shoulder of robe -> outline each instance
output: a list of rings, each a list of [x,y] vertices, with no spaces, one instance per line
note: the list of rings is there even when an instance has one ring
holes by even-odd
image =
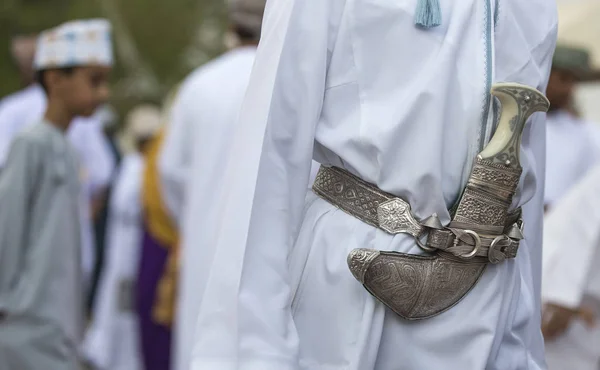
[[[0,109],[8,109],[27,104],[28,96],[24,90],[21,90],[4,97],[0,103]]]
[[[539,48],[545,49],[546,44],[555,44],[558,28],[558,12],[556,1],[548,0],[530,0],[526,1],[518,0],[495,0],[498,4],[496,8],[497,14],[497,31],[501,32],[504,27],[513,29],[509,34],[514,34],[514,28],[518,28],[520,37],[527,41],[530,50],[534,52]],[[530,21],[535,18],[535,22]]]
[[[32,154],[44,153],[49,154],[55,151],[53,146],[55,141],[53,135],[50,135],[46,129],[40,124],[34,124],[15,136],[13,143],[13,145],[18,145],[23,148],[26,148]]]
[[[202,66],[197,69],[185,78],[181,84],[177,93],[177,102],[185,101],[192,98],[196,97],[200,93],[201,95],[206,88],[204,87],[205,83],[206,70],[206,66]]]
[[[0,112],[4,113],[5,112],[15,113],[31,111],[31,107],[38,107],[44,104],[44,99],[43,92],[41,96],[37,91],[32,88],[27,88],[11,94],[3,98],[0,107]]]
[[[7,159],[7,167],[9,162],[14,161],[20,162],[25,161],[39,161],[44,157],[44,153],[48,153],[51,148],[47,141],[43,136],[33,133],[25,132],[16,136],[12,142],[10,148]]]
[[[205,94],[209,97],[211,89],[222,84],[226,84],[226,81],[221,80],[221,78],[231,78],[231,69],[227,68],[227,62],[231,60],[231,52],[222,55],[197,68],[186,77],[179,88],[178,97],[182,99],[189,97],[196,99],[198,94]]]
[[[14,120],[21,116],[26,112],[27,106],[26,102],[22,100],[15,94],[14,96],[10,96],[5,98],[0,106],[0,130],[4,129],[8,125],[12,124]]]

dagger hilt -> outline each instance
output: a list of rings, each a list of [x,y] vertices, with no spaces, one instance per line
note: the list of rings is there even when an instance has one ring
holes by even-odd
[[[523,130],[528,119],[534,112],[547,111],[550,104],[546,97],[534,88],[514,83],[500,83],[493,86],[490,93],[499,99],[502,109],[499,123],[495,133],[489,143],[477,157],[466,188],[460,201],[451,225],[461,227],[469,224],[470,229],[491,234],[501,233],[505,224],[506,217],[514,195],[517,189],[522,171],[520,160],[520,153]]]
[[[513,83],[500,83],[492,86],[491,94],[498,98],[501,104],[501,113],[499,123],[495,133],[489,143],[479,155],[480,158],[498,164],[514,168],[520,168],[520,152],[522,135],[526,122],[531,115],[536,112],[546,112],[549,108],[550,104],[548,100],[542,93],[535,89],[524,85]]]

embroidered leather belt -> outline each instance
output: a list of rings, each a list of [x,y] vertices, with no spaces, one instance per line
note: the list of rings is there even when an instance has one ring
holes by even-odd
[[[347,213],[370,225],[377,227],[391,234],[407,233],[413,236],[421,248],[429,252],[439,250],[463,259],[475,259],[496,264],[508,259],[516,257],[523,226],[520,208],[506,216],[505,228],[483,228],[477,225],[452,223],[454,227],[444,228],[435,214],[422,221],[418,221],[411,211],[411,206],[402,199],[379,189],[375,186],[340,168],[321,166],[312,189],[316,194]],[[427,243],[423,244],[420,239],[428,234]]]
[[[342,169],[321,167],[313,187],[315,193],[346,212],[367,223],[391,234],[406,233],[413,236],[417,244],[430,254],[419,255],[362,248],[352,250],[348,256],[348,265],[353,275],[369,292],[401,317],[410,320],[424,319],[440,314],[457,304],[478,282],[486,267],[516,256],[520,241],[523,237],[521,211],[508,212],[517,189],[522,170],[519,159],[522,132],[528,117],[535,112],[548,110],[549,103],[545,96],[535,89],[517,84],[498,84],[493,86],[491,93],[500,99],[502,111],[498,127],[489,143],[475,159],[470,176],[449,224],[444,226],[435,214],[423,220],[417,220],[411,212],[410,205],[404,200],[379,189]]]

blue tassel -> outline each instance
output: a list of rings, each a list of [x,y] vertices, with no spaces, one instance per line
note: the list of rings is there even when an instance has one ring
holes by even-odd
[[[417,7],[415,13],[415,17],[414,21],[417,26],[424,28],[430,28],[438,26],[441,24],[442,18],[441,10],[439,0],[418,0]]]

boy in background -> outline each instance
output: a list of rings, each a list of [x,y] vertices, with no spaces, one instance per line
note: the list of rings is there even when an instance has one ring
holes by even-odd
[[[70,22],[40,34],[34,64],[37,79],[48,96],[48,105],[42,121],[29,127],[13,141],[6,164],[0,177],[0,370],[78,370],[78,349],[83,328],[83,293],[81,264],[80,201],[80,185],[77,155],[65,134],[75,116],[89,116],[109,98],[108,78],[113,59],[109,23],[101,19]]]

